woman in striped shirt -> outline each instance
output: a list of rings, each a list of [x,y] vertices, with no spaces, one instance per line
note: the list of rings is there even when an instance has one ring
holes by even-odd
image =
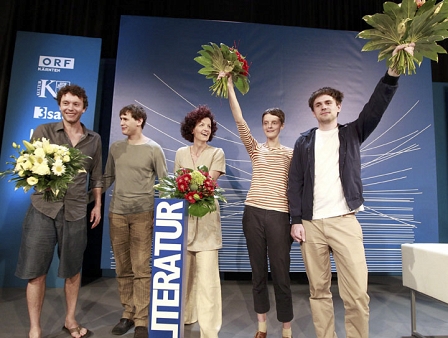
[[[262,125],[266,138],[264,143],[257,142],[252,135],[244,118],[235,93],[233,81],[230,75],[223,73],[219,76],[228,76],[228,94],[230,107],[242,141],[252,161],[252,177],[250,189],[246,198],[242,222],[247,244],[252,271],[254,309],[257,314],[258,328],[255,338],[265,338],[267,333],[266,320],[266,314],[270,308],[267,284],[268,276],[268,256],[273,282],[276,302],[277,318],[283,324],[282,337],[287,338],[292,337],[291,328],[291,321],[293,317],[293,312],[289,273],[290,265],[290,252],[292,241],[290,234],[290,222],[287,195],[286,194],[289,170],[293,149],[280,144],[279,135],[284,126],[285,114],[279,108],[272,108],[265,111],[262,116]]]

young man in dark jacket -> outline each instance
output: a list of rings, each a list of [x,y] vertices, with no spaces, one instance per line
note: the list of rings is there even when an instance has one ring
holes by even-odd
[[[398,86],[399,74],[390,68],[377,85],[370,99],[361,112],[356,120],[344,125],[338,124],[337,120],[343,97],[341,92],[333,88],[325,87],[314,92],[309,99],[309,105],[318,123],[318,128],[314,128],[302,134],[295,144],[289,175],[288,194],[292,224],[291,235],[295,241],[301,242],[301,249],[310,286],[310,303],[317,338],[336,338],[331,290],[331,276],[330,253],[332,253],[337,268],[339,291],[345,307],[345,322],[346,336],[353,338],[365,338],[369,336],[369,297],[367,293],[367,279],[368,273],[364,250],[362,229],[355,216],[356,212],[363,210],[360,146],[375,129],[393,97]],[[414,44],[397,46],[394,53],[401,49],[413,55]]]

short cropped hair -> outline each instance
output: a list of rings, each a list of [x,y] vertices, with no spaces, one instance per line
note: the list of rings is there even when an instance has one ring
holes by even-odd
[[[265,111],[262,115],[262,121],[264,120],[264,116],[267,114],[273,115],[278,117],[282,126],[285,122],[285,114],[281,109],[277,108],[270,108],[266,110]]]
[[[142,119],[142,126],[141,124],[142,129],[143,129],[146,123],[147,117],[147,115],[143,107],[140,106],[135,104],[131,104],[124,107],[120,110],[119,116],[125,115],[129,112],[134,120],[137,120]]]
[[[324,87],[319,89],[312,93],[308,101],[309,105],[312,111],[313,109],[314,101],[319,97],[323,95],[328,95],[334,98],[337,104],[341,104],[344,96],[343,93],[336,89],[329,87]]]

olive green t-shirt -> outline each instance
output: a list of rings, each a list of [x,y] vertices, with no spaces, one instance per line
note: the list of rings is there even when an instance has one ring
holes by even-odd
[[[144,144],[134,145],[128,144],[127,140],[121,140],[113,143],[110,148],[104,175],[103,174],[105,190],[115,183],[112,196],[109,207],[110,212],[118,214],[124,214],[139,213],[153,210],[154,206],[154,186],[156,177],[161,178],[167,175],[166,159],[163,150],[159,144],[150,139]]]

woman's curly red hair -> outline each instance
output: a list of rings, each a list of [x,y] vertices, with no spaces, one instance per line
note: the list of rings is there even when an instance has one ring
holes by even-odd
[[[214,118],[214,116],[208,107],[204,105],[200,105],[194,110],[190,112],[185,116],[184,121],[181,122],[181,134],[183,138],[190,142],[194,142],[194,136],[192,133],[197,124],[205,118],[210,118],[211,122],[211,133],[208,141],[212,140],[218,128],[217,123]]]

